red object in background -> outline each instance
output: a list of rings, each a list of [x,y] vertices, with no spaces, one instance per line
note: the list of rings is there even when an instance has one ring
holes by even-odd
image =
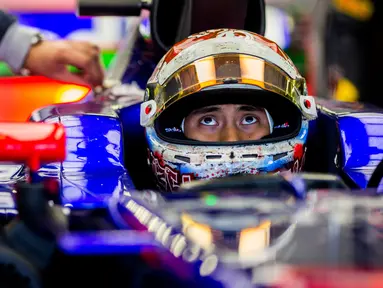
[[[314,94],[314,90],[311,84],[308,80],[309,79],[305,79],[309,82],[305,83],[307,84],[308,95],[313,96],[317,96]]]
[[[27,121],[33,111],[39,108],[53,104],[77,102],[85,98],[91,88],[82,86],[61,82],[38,76],[33,76],[31,77],[4,77],[0,78],[0,122],[23,122]]]
[[[63,125],[56,123],[52,124],[42,123],[36,123],[31,122],[27,123],[0,123],[0,162],[10,162],[23,163],[27,164],[32,172],[37,171],[42,163],[60,162],[64,161],[66,157],[66,134]]]
[[[33,13],[50,12],[71,12],[76,11],[77,4],[77,0],[53,0],[55,1],[39,0],[28,1],[20,0],[3,0],[1,2],[1,8],[7,10],[11,10],[16,11]]]
[[[277,284],[277,287],[282,288],[298,287],[303,288],[358,288],[362,287],[367,288],[378,288],[382,287],[383,279],[383,270],[365,271],[361,269],[330,267],[326,268],[316,267],[310,267],[300,268],[288,267],[283,273]]]

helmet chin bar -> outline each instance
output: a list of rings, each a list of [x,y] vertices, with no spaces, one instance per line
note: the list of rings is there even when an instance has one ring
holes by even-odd
[[[268,165],[284,157],[289,153],[293,151],[296,144],[304,144],[307,136],[305,132],[308,128],[308,121],[303,121],[299,134],[292,138],[282,141],[274,143],[271,140],[266,143],[255,143],[251,144],[233,143],[226,145],[209,145],[209,143],[202,145],[185,144],[179,145],[171,144],[158,137],[154,127],[147,127],[147,134],[150,139],[152,150],[157,150],[161,154],[163,159],[166,159],[176,165],[190,165],[194,166],[208,165],[216,163],[228,163],[232,164],[236,162],[240,164],[251,162],[254,167],[260,168]],[[293,159],[287,159],[290,161]]]

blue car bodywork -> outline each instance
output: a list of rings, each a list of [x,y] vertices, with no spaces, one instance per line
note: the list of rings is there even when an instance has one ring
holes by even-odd
[[[129,190],[156,189],[150,183],[150,173],[147,167],[144,131],[139,122],[139,103],[129,107],[119,108],[115,110],[100,103],[88,102],[87,103],[59,105],[42,109],[39,114],[40,121],[49,122],[58,122],[66,126],[67,136],[67,159],[62,163],[53,163],[40,168],[41,177],[54,177],[60,180],[61,186],[61,197],[63,205],[75,209],[93,209],[105,206],[109,197],[122,191],[119,179],[124,178],[124,184]],[[361,109],[356,110],[342,108],[341,112],[334,111],[319,105],[319,118],[311,126],[306,159],[306,166],[308,171],[334,174],[338,175],[352,188],[366,189],[372,173],[381,160],[383,153],[383,114],[377,110],[373,112]],[[16,176],[22,172],[21,167],[15,166],[17,172],[8,179],[4,175],[6,183],[19,178]],[[377,191],[382,190],[382,184]],[[341,108],[337,106],[335,110]]]
[[[94,208],[104,206],[109,197],[121,190],[119,180],[122,176],[126,179],[124,185],[132,190],[155,189],[150,183],[150,172],[146,168],[146,149],[144,131],[139,122],[139,103],[132,106],[115,109],[99,103],[90,102],[78,104],[60,105],[45,108],[40,111],[40,121],[51,122],[61,122],[67,129],[67,158],[63,163],[51,164],[41,169],[41,175],[54,176],[60,179],[62,187],[62,200],[64,205],[75,208]],[[346,104],[323,101],[319,101],[319,116],[317,120],[311,123],[309,139],[307,144],[306,171],[335,174],[339,176],[352,188],[366,189],[373,171],[382,159],[383,151],[383,113],[378,110],[373,111],[357,105],[346,107]],[[327,103],[331,108],[325,108]],[[382,189],[381,185],[378,190]]]

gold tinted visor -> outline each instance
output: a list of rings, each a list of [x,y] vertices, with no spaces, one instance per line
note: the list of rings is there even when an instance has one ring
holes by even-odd
[[[262,59],[248,55],[234,54],[221,54],[219,55],[206,57],[198,60],[184,67],[170,77],[163,85],[149,86],[149,99],[145,100],[154,100],[157,105],[157,110],[151,120],[156,119],[165,108],[182,98],[197,92],[205,88],[221,84],[235,83],[255,85],[261,88],[278,94],[288,99],[300,108],[298,98],[303,92],[305,84],[304,78],[300,78],[296,80],[292,79],[278,67]]]

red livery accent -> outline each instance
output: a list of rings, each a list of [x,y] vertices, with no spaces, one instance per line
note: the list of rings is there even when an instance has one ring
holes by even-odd
[[[66,135],[63,125],[56,123],[52,124],[42,123],[28,123],[0,123],[0,161],[9,162],[26,163],[33,172],[39,169],[42,163],[61,162],[65,160],[66,156]]]
[[[300,159],[298,160],[302,159],[304,152],[304,146],[301,144],[296,144],[294,148],[294,159]]]
[[[194,179],[194,174],[182,174],[176,169],[174,169],[168,165],[165,164],[163,159],[160,153],[156,151],[154,154],[149,150],[149,161],[153,172],[159,183],[165,191],[173,192],[179,188],[181,184],[189,182]]]
[[[304,145],[300,144],[296,144],[294,148],[294,162],[291,167],[291,172],[296,173],[300,173],[302,170],[305,164],[306,150],[307,149]]]

